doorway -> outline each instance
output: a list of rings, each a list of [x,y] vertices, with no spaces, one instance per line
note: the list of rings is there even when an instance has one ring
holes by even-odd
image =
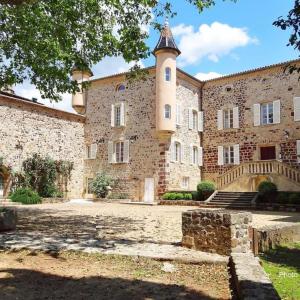
[[[275,160],[276,158],[276,147],[274,146],[268,146],[264,147],[260,147],[260,159],[263,160]]]
[[[0,177],[0,198],[3,198],[4,194],[4,180],[1,174]]]
[[[154,201],[154,178],[145,178],[144,195],[144,202],[149,203],[153,203]]]

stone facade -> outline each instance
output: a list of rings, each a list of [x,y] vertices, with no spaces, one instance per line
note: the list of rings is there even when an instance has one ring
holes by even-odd
[[[239,164],[261,160],[261,148],[268,146],[275,147],[276,159],[293,167],[300,169],[297,154],[296,145],[296,141],[300,139],[300,122],[294,121],[294,108],[293,99],[300,96],[300,88],[297,73],[291,74],[284,71],[285,64],[275,66],[234,75],[208,81],[203,84],[202,105],[205,116],[205,121],[203,137],[204,159],[203,176],[207,179],[214,180],[219,176],[236,166],[232,165],[218,165],[218,146],[222,146],[239,145]],[[266,125],[254,126],[254,105],[258,104],[271,103],[280,99],[280,123]],[[239,111],[238,118],[239,128],[218,129],[218,110],[232,109],[234,107],[238,107]],[[277,183],[281,189],[299,190],[300,186],[296,186],[290,182],[290,184],[279,177],[277,181],[275,177],[270,179]],[[241,178],[240,182],[235,184],[234,188],[235,190],[240,186],[245,185],[244,189],[251,189],[247,184],[247,178]],[[300,65],[299,60],[295,64]]]
[[[42,156],[47,156],[57,160],[68,160],[74,162],[74,166],[68,188],[68,197],[81,197],[83,186],[83,165],[84,143],[84,117],[50,108],[26,100],[18,97],[0,94],[0,114],[1,118],[0,129],[0,137],[1,141],[0,148],[0,156],[4,158],[4,165],[9,166],[16,171],[20,170],[23,161],[34,153],[38,153]],[[5,190],[6,194],[9,190]]]
[[[249,231],[252,221],[252,217],[251,213],[246,212],[200,209],[202,210],[196,210],[184,212],[182,215],[182,231],[183,235],[182,244],[184,246],[206,252],[217,253],[223,255],[229,255],[232,253],[247,253],[251,252],[249,236]]]
[[[145,186],[145,178],[154,178],[155,199],[168,190],[175,189],[180,190],[183,177],[189,177],[189,185],[185,189],[195,189],[200,179],[200,168],[190,163],[190,143],[200,146],[200,136],[197,130],[188,130],[188,108],[199,109],[199,90],[196,84],[197,80],[188,81],[178,78],[176,102],[181,105],[181,125],[177,127],[176,131],[172,137],[166,137],[162,138],[157,134],[155,122],[156,118],[155,83],[155,68],[149,68],[146,80],[142,80],[131,83],[127,81],[125,75],[118,75],[92,81],[87,97],[85,133],[85,142],[86,146],[97,144],[97,155],[92,159],[85,159],[85,176],[87,184],[89,178],[94,178],[97,173],[103,171],[118,180],[118,184],[114,187],[113,194],[124,194],[136,201],[144,200]],[[125,141],[129,140],[129,163],[111,163],[109,159],[109,142]],[[115,127],[111,126],[112,105],[118,105],[123,102],[125,106],[125,126]],[[181,163],[172,162],[171,155],[172,142],[180,141],[184,150],[184,157]],[[126,87],[125,91],[118,91],[117,87],[122,84]],[[88,191],[86,183],[86,193]]]

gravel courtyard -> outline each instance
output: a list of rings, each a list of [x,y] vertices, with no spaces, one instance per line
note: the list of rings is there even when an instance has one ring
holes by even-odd
[[[48,204],[29,206],[18,206],[19,220],[17,232],[0,235],[0,244],[2,248],[18,249],[22,248],[58,250],[62,249],[69,250],[79,250],[87,252],[99,252],[113,254],[125,254],[164,258],[173,258],[224,263],[225,258],[214,254],[209,254],[183,248],[179,244],[181,240],[181,215],[183,211],[194,209],[196,207],[164,206],[150,206],[110,203],[76,204],[65,203],[61,204]],[[300,221],[300,215],[296,213],[270,212],[253,212],[253,226],[258,228],[266,225],[289,224]]]

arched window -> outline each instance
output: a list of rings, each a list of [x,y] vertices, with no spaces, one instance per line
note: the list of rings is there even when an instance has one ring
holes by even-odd
[[[126,88],[125,85],[121,84],[119,85],[118,85],[116,90],[119,92],[121,92],[125,91]]]
[[[171,119],[171,106],[168,104],[166,104],[164,109],[164,113],[165,119]]]
[[[167,67],[165,69],[165,80],[167,81],[171,81],[171,68]]]

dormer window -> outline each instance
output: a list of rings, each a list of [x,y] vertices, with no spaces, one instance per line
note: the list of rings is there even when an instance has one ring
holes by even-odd
[[[165,119],[171,119],[171,106],[168,104],[166,104],[164,108],[164,115]]]
[[[119,85],[118,85],[116,90],[119,92],[122,92],[126,90],[126,89],[125,85],[121,84]]]
[[[171,68],[167,67],[166,69],[165,67],[165,81],[166,81],[170,82],[171,80]]]

